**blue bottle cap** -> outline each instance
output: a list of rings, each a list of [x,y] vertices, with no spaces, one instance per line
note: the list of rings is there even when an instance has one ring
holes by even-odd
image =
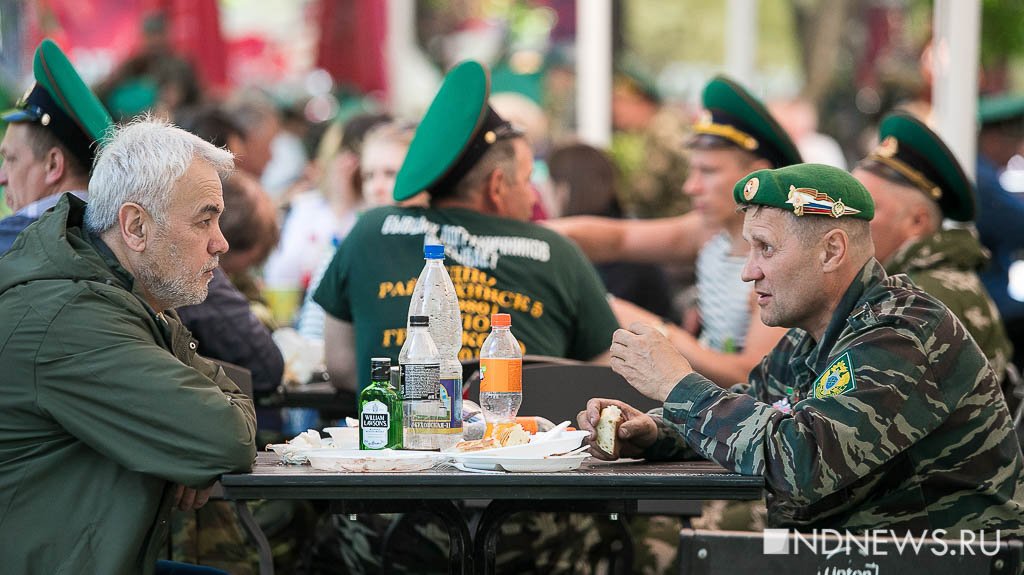
[[[444,259],[444,245],[434,245],[430,244],[424,246],[424,255],[425,259]]]

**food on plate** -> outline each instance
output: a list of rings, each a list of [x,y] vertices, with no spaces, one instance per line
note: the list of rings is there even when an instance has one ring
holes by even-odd
[[[619,428],[624,421],[624,417],[620,408],[614,405],[609,405],[602,410],[596,427],[596,444],[598,449],[613,457],[617,458],[619,449],[617,435]]]
[[[530,435],[524,429],[522,425],[517,423],[517,424],[500,427],[495,431],[494,435],[503,447],[507,447],[519,445],[524,445],[530,442]]]
[[[501,443],[496,439],[492,437],[488,437],[480,439],[462,441],[455,444],[455,450],[462,452],[473,452],[480,451],[502,447]]]

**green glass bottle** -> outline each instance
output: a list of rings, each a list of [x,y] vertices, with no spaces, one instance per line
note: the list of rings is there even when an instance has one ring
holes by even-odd
[[[391,367],[389,358],[372,358],[371,363],[371,382],[359,395],[360,446],[361,450],[401,449],[403,442],[402,407],[401,401],[395,389],[390,386]]]

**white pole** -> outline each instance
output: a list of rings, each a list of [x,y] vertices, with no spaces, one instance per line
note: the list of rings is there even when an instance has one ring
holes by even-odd
[[[758,11],[757,0],[728,0],[726,20],[725,51],[725,70],[730,77],[744,85],[750,86],[755,73],[755,57],[757,50],[757,27]]]
[[[934,9],[934,37],[932,51],[933,85],[932,90],[934,108],[933,117],[936,129],[959,160],[968,176],[974,180],[976,167],[978,68],[980,59],[980,0],[937,0]]]
[[[406,76],[403,72],[403,58],[409,54],[410,48],[414,43],[415,33],[415,5],[414,0],[387,0],[386,19],[385,60],[388,88],[389,109],[400,113],[406,110],[408,104],[403,96],[409,88]]]
[[[576,92],[578,135],[583,142],[599,148],[608,148],[611,143],[612,48],[612,0],[576,0],[577,19],[576,60]]]

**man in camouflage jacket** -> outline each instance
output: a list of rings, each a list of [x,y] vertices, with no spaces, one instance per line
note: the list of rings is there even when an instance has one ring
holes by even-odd
[[[768,526],[803,528],[1000,531],[1003,537],[1024,537],[1024,469],[1020,448],[992,369],[959,320],[946,307],[902,276],[887,276],[875,258],[867,225],[876,210],[866,189],[844,171],[808,164],[752,173],[735,185],[734,198],[746,208],[744,235],[752,246],[743,279],[753,281],[765,324],[795,327],[750,375],[749,384],[740,392],[725,391],[696,372],[653,327],[637,324],[614,334],[611,365],[641,392],[666,401],[661,421],[613,400],[593,399],[579,418],[581,427],[591,430],[601,409],[610,402],[623,406],[627,419],[619,430],[622,457],[679,458],[694,452],[742,474],[763,474],[767,483]]]
[[[916,285],[944,303],[964,325],[983,351],[999,379],[1003,378],[1012,349],[998,310],[978,276],[990,258],[973,232],[964,228],[943,229],[943,218],[966,223],[973,222],[975,213],[975,195],[972,185],[952,153],[938,136],[916,118],[898,112],[886,116],[880,124],[879,145],[853,170],[853,175],[868,189],[876,206],[876,215],[871,224],[875,255],[889,274],[907,274]]]

